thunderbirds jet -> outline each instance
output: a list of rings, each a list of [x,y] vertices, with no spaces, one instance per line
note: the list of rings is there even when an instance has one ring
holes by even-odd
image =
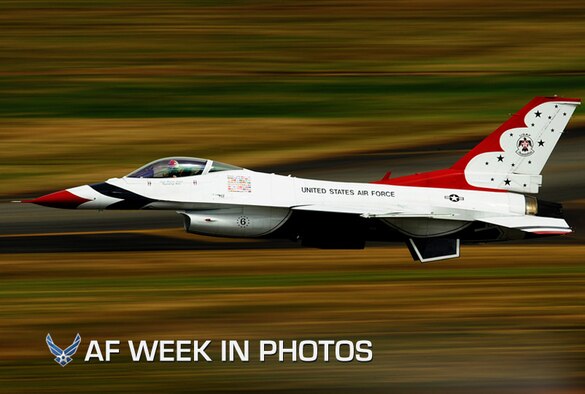
[[[191,233],[228,237],[288,238],[300,241],[303,246],[320,248],[363,249],[367,241],[404,241],[416,261],[427,262],[459,257],[461,243],[477,243],[528,238],[571,233],[571,229],[562,217],[560,204],[541,200],[534,197],[542,183],[541,172],[580,100],[571,98],[536,97],[449,168],[394,178],[388,174],[381,179],[371,183],[352,183],[308,179],[257,172],[211,160],[187,157],[173,157],[156,160],[121,178],[113,178],[101,183],[75,187],[23,202],[58,208],[132,210],[142,209],[173,210],[183,215],[185,230]]]

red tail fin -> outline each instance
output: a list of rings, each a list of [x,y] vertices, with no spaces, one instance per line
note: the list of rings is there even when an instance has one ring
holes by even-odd
[[[390,179],[383,179],[373,183],[425,187],[448,188],[536,193],[542,182],[541,172],[575,109],[581,99],[552,97],[536,97],[454,164],[451,168]]]

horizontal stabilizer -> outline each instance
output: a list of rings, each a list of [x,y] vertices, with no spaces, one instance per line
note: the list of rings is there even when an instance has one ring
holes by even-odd
[[[477,219],[483,222],[493,224],[498,226],[510,228],[532,233],[537,234],[564,234],[571,233],[572,230],[565,220],[561,218],[555,218],[527,215],[514,217],[496,217]]]
[[[407,244],[414,260],[419,261],[423,263],[459,257],[460,247],[460,239],[442,238],[409,238]]]

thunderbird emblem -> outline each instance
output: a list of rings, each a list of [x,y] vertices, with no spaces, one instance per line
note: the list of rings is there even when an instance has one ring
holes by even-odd
[[[81,339],[80,335],[77,334],[72,344],[64,350],[54,344],[54,343],[49,333],[46,337],[46,342],[52,354],[56,356],[55,361],[63,367],[70,363],[72,360],[71,356],[75,354],[79,346]]]
[[[516,146],[517,144],[517,148],[516,153],[521,156],[528,156],[534,153],[534,148],[533,150],[534,144],[532,139],[531,139],[529,134],[522,134],[518,140]]]

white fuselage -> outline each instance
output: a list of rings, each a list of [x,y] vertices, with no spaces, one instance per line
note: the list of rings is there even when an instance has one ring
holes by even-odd
[[[364,217],[376,218],[408,235],[415,236],[435,236],[456,231],[473,221],[491,217],[524,216],[525,202],[523,195],[513,193],[402,186],[379,184],[314,180],[256,172],[243,169],[176,178],[110,178],[106,183],[129,191],[149,200],[142,209],[177,210],[186,217],[188,231],[213,235],[238,236],[258,236],[265,235],[279,228],[287,219],[293,210],[358,214]],[[69,190],[74,193],[89,200],[77,207],[81,209],[105,209],[122,200],[111,196],[105,196],[86,185]],[[444,219],[437,222],[431,218]]]
[[[190,177],[153,179],[133,178],[111,178],[107,182],[156,201],[148,205],[149,209],[191,210],[241,206],[294,208],[311,210],[311,206],[319,206],[321,212],[329,206],[332,212],[345,213],[357,213],[373,216],[381,216],[395,213],[402,217],[409,215],[427,214],[431,213],[445,219],[473,220],[485,217],[510,215],[515,216],[524,214],[525,206],[524,196],[520,194],[437,188],[430,188],[316,180],[256,172],[248,170],[235,170]],[[79,208],[99,209],[99,202],[82,204]]]

